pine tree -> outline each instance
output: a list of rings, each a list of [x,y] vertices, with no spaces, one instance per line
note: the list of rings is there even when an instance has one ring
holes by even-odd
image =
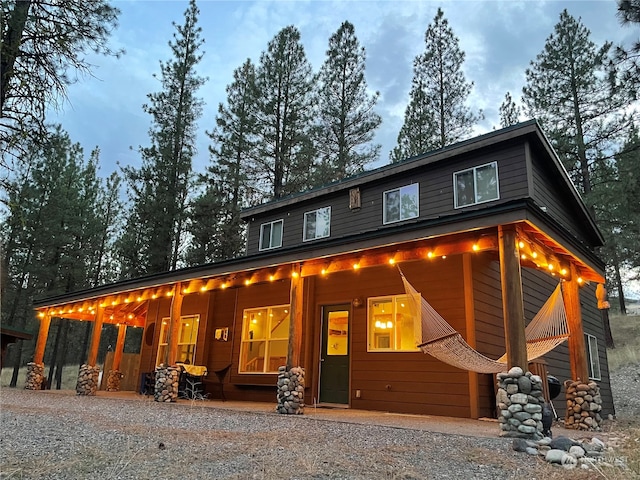
[[[592,188],[591,173],[596,162],[600,162],[607,158],[607,154],[618,142],[632,119],[623,112],[631,101],[627,91],[611,87],[608,55],[612,44],[608,42],[598,48],[590,38],[590,31],[564,9],[560,16],[560,20],[545,43],[544,49],[526,71],[526,85],[523,89],[523,97],[529,116],[537,118],[549,136],[566,169],[581,192],[588,196]]]
[[[200,37],[201,29],[197,24],[199,12],[195,0],[191,0],[185,14],[184,25],[176,25],[173,41],[169,43],[173,56],[172,60],[160,63],[162,91],[148,95],[149,103],[142,108],[154,118],[149,133],[152,146],[141,148],[142,164],[140,170],[129,167],[123,169],[130,188],[132,207],[126,233],[119,241],[123,261],[123,274],[128,275],[162,272],[176,268],[184,234],[188,196],[192,179],[192,159],[195,154],[197,121],[202,112],[202,100],[196,96],[198,88],[205,82],[204,78],[197,76],[195,69],[203,56],[199,51],[203,41]]]
[[[458,39],[444,17],[443,11],[439,8],[432,24],[430,24],[425,34],[425,52],[415,58],[410,102],[405,113],[404,124],[398,136],[398,145],[391,153],[390,157],[393,162],[434,149],[442,148],[468,137],[472,132],[473,127],[482,117],[482,112],[474,113],[465,105],[474,83],[467,82],[462,70],[465,54],[460,48]],[[417,121],[423,125],[413,125]]]
[[[346,20],[330,38],[326,59],[319,73],[319,93],[318,98],[319,116],[317,144],[321,163],[317,183],[335,181],[362,171],[367,164],[378,159],[380,146],[372,144],[376,128],[381,124],[381,117],[373,111],[379,97],[379,91],[372,95],[368,93],[364,74],[365,70],[366,53],[355,35],[355,27]]]
[[[274,199],[302,191],[312,186],[315,154],[311,137],[311,131],[314,111],[312,94],[313,90],[313,81],[312,70],[300,41],[300,32],[293,26],[288,26],[281,30],[269,43],[266,51],[262,53],[256,74],[256,84],[259,95],[256,106],[256,151],[253,168],[255,185],[260,188],[265,199]]]
[[[520,120],[520,107],[516,105],[511,96],[510,92],[507,92],[503,101],[499,108],[500,122],[501,127],[505,128],[509,126],[517,124]]]
[[[621,72],[622,85],[631,91],[634,99],[638,99],[638,89],[640,86],[640,39],[636,39],[633,44],[627,47],[620,45],[615,48],[614,59],[614,64]],[[622,25],[631,25],[640,23],[640,0],[618,0],[618,10],[617,15]]]

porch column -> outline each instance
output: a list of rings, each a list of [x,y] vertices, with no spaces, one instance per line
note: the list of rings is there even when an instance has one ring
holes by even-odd
[[[464,298],[466,333],[466,341],[472,348],[476,349],[476,329],[473,284],[472,257],[470,253],[465,253],[462,255],[463,265]],[[470,418],[476,419],[479,418],[479,390],[478,373],[469,370],[468,374],[469,386],[470,412]]]
[[[104,317],[104,308],[98,302],[88,355],[87,363],[81,366],[79,372],[76,387],[76,395],[94,396],[97,392],[100,367],[96,365]]]
[[[563,300],[567,317],[567,321],[570,335],[568,341],[571,373],[574,380],[580,380],[587,384],[589,380],[584,335],[581,312],[579,285],[577,280],[578,276],[575,265],[571,263],[570,268],[571,279],[563,282],[562,287]]]
[[[174,365],[178,359],[178,346],[181,311],[183,300],[183,295],[180,282],[175,285],[171,303],[168,345],[168,357],[166,366]]]
[[[51,320],[51,315],[47,312],[40,320],[39,331],[34,353],[33,362],[38,365],[43,364],[44,353],[49,331]]]
[[[94,323],[87,362],[87,365],[91,366],[95,366],[97,362],[97,358],[102,329],[103,325],[104,311],[104,307],[98,305],[97,308]]]
[[[302,336],[302,323],[304,307],[304,280],[300,273],[300,265],[296,264],[292,270],[290,293],[290,316],[289,337],[286,366],[287,371],[294,367],[300,365],[301,358]]]
[[[107,391],[120,391],[121,380],[123,376],[120,370],[120,366],[123,353],[127,327],[125,324],[118,324],[118,335],[114,352],[112,367],[111,371],[108,373],[107,382]]]
[[[524,310],[521,271],[516,229],[513,225],[500,225],[498,229],[501,283],[506,349],[508,368],[518,366],[526,371],[528,365],[526,343]]]

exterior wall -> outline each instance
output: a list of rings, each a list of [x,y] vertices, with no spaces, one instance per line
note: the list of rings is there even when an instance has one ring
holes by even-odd
[[[283,219],[283,248],[290,247],[304,243],[316,243],[327,239],[321,239],[310,242],[303,242],[303,231],[304,213],[331,205],[331,218],[330,239],[340,238],[395,226],[404,223],[410,223],[423,219],[440,217],[477,209],[529,196],[524,146],[522,142],[507,144],[503,144],[500,149],[481,150],[431,165],[425,165],[410,171],[387,177],[381,181],[366,183],[366,175],[360,185],[361,208],[353,211],[349,209],[349,189],[340,190],[305,202],[301,202],[278,209],[274,203],[274,210],[251,218],[248,226],[247,253],[251,255],[259,252],[260,230],[262,223]],[[459,209],[454,209],[453,173],[487,163],[497,161],[500,199],[495,201]],[[419,218],[383,226],[383,193],[388,190],[408,185],[413,183],[419,183]]]

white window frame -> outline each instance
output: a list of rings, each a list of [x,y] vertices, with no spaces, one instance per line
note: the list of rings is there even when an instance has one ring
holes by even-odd
[[[259,249],[260,251],[273,249],[282,247],[284,228],[284,223],[283,219],[274,220],[274,221],[261,224],[260,229]],[[281,228],[280,243],[277,245],[273,245],[273,226],[279,223],[281,224]],[[264,247],[263,242],[263,231],[266,226],[269,226],[270,230],[269,235],[269,245]]]
[[[303,241],[310,241],[318,239],[325,238],[330,236],[331,214],[331,206],[320,208],[304,213],[303,227]],[[317,213],[324,210],[328,211],[328,222],[326,234],[320,236],[318,233],[317,221],[316,224],[316,229],[314,237],[307,238],[307,221],[308,217],[312,214],[316,214],[317,219]]]
[[[454,208],[463,208],[493,201],[500,199],[499,176],[497,161],[493,161],[485,164],[480,165],[453,173],[454,199]],[[476,174],[477,170],[488,166],[493,166],[495,171],[496,181],[496,196],[497,197],[480,201],[478,200],[477,185],[477,178]],[[458,197],[457,176],[471,171],[473,171],[473,180],[474,202],[463,205],[458,205]]]
[[[593,335],[585,333],[585,339],[588,361],[589,375],[589,379],[596,380],[601,380],[601,369],[598,348],[598,339]]]
[[[397,327],[397,313],[396,309],[397,301],[403,297],[407,297],[407,301],[410,301],[407,294],[400,294],[398,295],[388,295],[376,297],[369,297],[367,300],[367,351],[370,352],[415,353],[420,351],[417,342],[414,348],[409,349],[395,348],[399,333]],[[389,347],[377,347],[375,344],[376,341],[374,328],[375,324],[372,317],[371,305],[377,301],[389,301],[393,307],[391,314],[392,321],[394,321],[393,330],[389,340]],[[414,316],[413,321],[414,340],[422,337],[422,328],[421,321]]]
[[[290,317],[291,312],[290,305],[288,304],[281,305],[276,305],[250,308],[243,310],[243,321],[241,333],[241,341],[238,368],[238,373],[243,375],[248,374],[276,374],[278,373],[277,369],[274,371],[267,369],[269,360],[271,359],[270,350],[270,343],[277,341],[288,341],[290,337],[270,337],[270,331],[268,337],[257,339],[244,338],[245,331],[247,331],[246,322],[250,321],[250,312],[258,310],[267,310],[267,316],[269,316],[272,310],[278,308],[285,308]],[[243,356],[248,345],[255,342],[265,342],[265,349],[263,367],[263,371],[249,371],[243,370],[245,367],[242,363]],[[292,321],[289,317],[289,322]]]
[[[162,347],[169,348],[168,343],[162,342],[170,323],[170,317],[164,317],[161,322],[161,327],[156,356],[156,367],[163,363],[163,358],[164,356]],[[178,342],[178,348],[182,345],[193,345],[193,349],[192,358],[188,360],[193,364],[195,359],[197,344],[197,340],[199,332],[199,327],[200,315],[196,314],[194,315],[186,315],[180,317],[180,321],[184,320],[193,319],[194,324],[197,324],[195,337],[192,342]],[[178,361],[182,361],[183,359],[179,357]],[[179,330],[177,335],[180,335]],[[167,335],[167,340],[169,339]]]
[[[419,217],[420,196],[420,192],[419,183],[412,183],[404,186],[388,190],[383,192],[383,224],[385,225],[399,222]],[[416,214],[412,216],[403,217],[401,205],[402,205],[402,200],[403,190],[411,189],[415,188],[416,190],[415,196],[416,204]],[[395,220],[388,220],[387,207],[387,195],[393,192],[398,192],[400,196],[400,218]]]

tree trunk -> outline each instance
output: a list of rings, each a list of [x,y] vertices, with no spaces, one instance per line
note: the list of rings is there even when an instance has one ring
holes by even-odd
[[[16,59],[19,54],[22,37],[31,4],[31,0],[19,0],[15,2],[13,10],[6,21],[7,25],[6,35],[4,33],[0,47],[0,113],[4,112],[4,107],[11,79],[13,75],[13,69]]]
[[[67,339],[69,327],[69,320],[65,319],[62,322],[62,337],[61,341],[63,348],[60,354],[60,358],[57,363],[56,368],[55,376],[56,384],[56,389],[59,390],[61,389],[62,375],[62,371],[65,365],[68,350],[66,347],[67,343]]]
[[[620,313],[623,315],[627,315],[623,289],[620,268],[616,257],[616,261],[614,265],[615,277],[615,281],[617,286],[619,303],[620,309]]]
[[[54,343],[54,346],[50,361],[51,362],[48,375],[47,381],[48,389],[50,389],[52,384],[54,370],[56,365],[57,355],[59,345],[60,341],[60,336],[62,324],[62,320],[61,317],[58,321],[58,326]]]
[[[15,353],[15,358],[13,371],[11,379],[9,386],[15,389],[17,382],[19,375],[19,369],[21,365],[22,357],[23,344],[23,340],[19,340],[16,344]]]

